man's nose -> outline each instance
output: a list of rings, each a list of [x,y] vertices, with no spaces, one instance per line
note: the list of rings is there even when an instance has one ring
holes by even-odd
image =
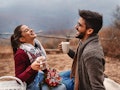
[[[78,29],[78,25],[75,25],[75,29],[77,30]]]

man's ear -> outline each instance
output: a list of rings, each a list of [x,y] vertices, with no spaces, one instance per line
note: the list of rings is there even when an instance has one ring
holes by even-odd
[[[87,30],[87,34],[89,34],[89,35],[93,33],[94,30],[90,28],[90,29]]]
[[[25,39],[22,37],[20,37],[19,41],[20,39],[20,42],[25,42]]]

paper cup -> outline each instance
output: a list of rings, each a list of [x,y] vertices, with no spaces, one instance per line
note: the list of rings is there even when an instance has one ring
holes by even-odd
[[[63,42],[61,43],[62,45],[62,49],[63,53],[67,54],[69,51],[69,44],[71,43],[67,42]]]
[[[38,56],[36,60],[39,61],[40,65],[40,67],[42,70],[46,69],[46,60],[45,56],[40,56],[39,58]]]

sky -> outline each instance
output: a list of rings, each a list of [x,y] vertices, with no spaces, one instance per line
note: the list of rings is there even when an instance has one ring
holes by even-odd
[[[113,18],[112,13],[114,12],[117,5],[120,6],[120,0],[0,0],[0,33],[4,33],[8,32],[11,33],[14,31],[15,27],[21,24],[23,24],[27,25],[31,28],[32,28],[36,31],[42,30],[46,31],[51,30],[58,30],[73,29],[79,18],[78,12],[79,8],[81,11],[82,9],[91,10],[101,13],[103,16],[104,21],[103,25],[105,26],[110,24],[111,23]]]

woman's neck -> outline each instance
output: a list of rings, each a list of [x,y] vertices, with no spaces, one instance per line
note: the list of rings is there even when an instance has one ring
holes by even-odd
[[[32,45],[35,46],[34,40],[30,40],[25,43],[28,43]]]

